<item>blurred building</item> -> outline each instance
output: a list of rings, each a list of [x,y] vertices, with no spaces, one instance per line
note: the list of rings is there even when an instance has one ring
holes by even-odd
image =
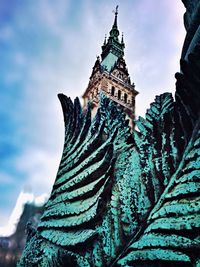
[[[25,245],[26,240],[27,224],[33,229],[37,227],[39,221],[44,209],[44,204],[47,200],[47,195],[41,196],[43,197],[34,198],[34,196],[25,192],[21,192],[18,198],[14,209],[11,215],[11,217],[7,225],[1,229],[0,238],[0,267],[15,267],[18,260],[22,252]],[[40,203],[37,199],[41,198]]]

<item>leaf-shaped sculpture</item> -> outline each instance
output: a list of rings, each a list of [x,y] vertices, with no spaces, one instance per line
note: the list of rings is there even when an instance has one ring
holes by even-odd
[[[199,255],[200,249],[199,229],[200,225],[200,196],[200,145],[200,131],[199,122],[198,122],[188,145],[185,151],[182,159],[176,171],[171,178],[161,197],[154,207],[149,216],[146,223],[145,229],[143,229],[138,240],[134,240],[124,253],[124,257],[117,262],[122,266],[138,266],[136,264],[139,260],[147,262],[152,261],[159,263],[161,261],[167,261],[166,266],[174,266],[175,262],[181,262],[181,266],[189,266],[184,264],[184,262],[189,263],[187,262],[193,263],[196,256]],[[168,262],[173,262],[172,265]]]
[[[200,188],[199,184],[200,174],[200,124],[199,120],[200,110],[200,81],[199,77],[200,71],[200,63],[199,65],[200,53],[199,44],[197,44],[192,53],[188,56],[187,61],[181,59],[181,67],[182,73],[176,75],[177,80],[176,101],[171,109],[167,108],[171,118],[171,121],[166,117],[156,125],[159,126],[161,131],[155,135],[153,130],[148,132],[150,128],[148,112],[146,121],[139,121],[139,127],[141,132],[145,132],[144,137],[151,140],[156,136],[152,144],[148,141],[142,140],[142,150],[139,154],[141,158],[143,150],[149,154],[146,160],[147,171],[143,171],[142,174],[150,178],[150,182],[154,181],[154,177],[159,177],[159,179],[164,176],[167,181],[164,187],[164,191],[153,205],[153,208],[148,215],[146,222],[137,234],[132,239],[126,248],[114,263],[121,266],[176,266],[180,261],[180,266],[198,266],[200,250],[199,225]],[[156,146],[159,142],[160,139],[160,152],[165,151],[167,159],[164,154],[159,158],[155,157],[158,153]],[[161,167],[162,173],[155,172],[155,167],[159,165],[159,161],[164,162],[164,165]],[[163,123],[168,124],[168,129],[164,127],[162,132],[162,128]],[[135,138],[140,145],[141,140],[141,136]],[[154,192],[152,184],[149,189]],[[148,148],[143,147],[148,142]],[[148,164],[149,157],[152,162]],[[170,162],[171,159],[171,166],[166,164]],[[169,147],[166,147],[167,139]],[[159,111],[159,116],[163,113]],[[170,131],[171,135],[167,135]],[[162,188],[160,184],[158,188]]]
[[[81,226],[92,220],[97,214],[97,210],[100,204],[100,200],[105,192],[105,188],[111,179],[110,174],[113,167],[113,154],[112,141],[116,134],[114,131],[108,138],[104,139],[103,122],[97,126],[92,124],[89,129],[88,124],[89,110],[84,121],[78,100],[76,100],[74,106],[74,113],[70,121],[72,124],[73,131],[66,124],[66,139],[65,144],[67,144],[64,148],[63,155],[57,177],[49,200],[39,225],[39,229],[43,237],[59,245],[66,246],[81,243],[95,235],[95,231],[91,229],[86,229]],[[63,106],[64,114],[65,114],[66,101],[71,101],[60,95],[61,102]],[[80,140],[87,134],[87,138],[85,138],[86,144]],[[72,227],[78,227],[78,233],[76,228],[73,233]],[[63,229],[67,229],[66,234]],[[69,103],[69,107],[73,104]]]
[[[114,177],[113,173],[116,172],[114,169],[116,158],[130,147],[131,136],[130,129],[123,113],[115,107],[114,103],[103,95],[101,97],[101,106],[97,113],[96,117],[91,122],[90,103],[85,114],[84,114],[77,98],[73,104],[69,98],[63,95],[59,95],[63,109],[65,124],[65,142],[63,154],[58,172],[49,200],[46,205],[44,213],[39,224],[37,233],[39,238],[51,243],[74,251],[73,247],[80,246],[87,241],[94,239],[95,235],[99,234],[98,227],[100,223],[102,214],[104,213],[107,203],[110,199],[110,192]],[[27,261],[27,257],[22,257],[21,262]],[[79,253],[77,260],[81,261],[81,257]],[[72,253],[72,258],[76,256]],[[38,260],[39,265],[42,261]],[[31,264],[30,262],[25,264]]]
[[[200,89],[200,85],[199,2],[195,0],[184,0],[187,10],[185,18],[187,33],[183,49],[181,63],[181,72],[176,74],[177,81],[176,86],[175,101],[169,92],[156,97],[146,114],[146,118],[140,118],[136,123],[138,129],[131,134],[125,116],[122,111],[118,109],[112,101],[101,95],[101,102],[95,118],[91,121],[90,103],[85,113],[82,109],[78,99],[74,103],[64,95],[59,95],[63,109],[65,124],[65,141],[63,153],[56,179],[49,199],[35,235],[28,238],[25,249],[18,266],[89,266],[99,266],[170,267],[174,266],[187,267],[200,267],[200,261]]]

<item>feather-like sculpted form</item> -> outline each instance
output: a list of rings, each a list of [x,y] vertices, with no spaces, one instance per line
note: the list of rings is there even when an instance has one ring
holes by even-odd
[[[101,95],[101,105],[97,113],[95,118],[91,120],[90,104],[88,104],[87,112],[83,112],[78,99],[75,99],[74,103],[67,97],[63,95],[59,95],[63,110],[65,123],[65,141],[62,158],[55,182],[49,200],[46,205],[44,213],[39,224],[37,233],[42,242],[48,244],[49,243],[62,247],[63,255],[67,252],[73,259],[69,260],[71,265],[73,261],[78,262],[85,262],[87,256],[83,257],[78,250],[76,254],[69,254],[69,251],[78,249],[87,241],[94,245],[95,237],[97,240],[101,232],[99,227],[111,200],[110,192],[112,189],[112,185],[118,178],[115,174],[118,170],[125,167],[122,162],[122,167],[116,165],[116,161],[123,152],[128,150],[133,144],[130,129],[123,113],[117,109],[112,101]],[[22,266],[30,266],[24,263],[28,260],[22,257],[21,262]]]
[[[199,121],[197,124],[180,163],[177,169],[171,178],[163,193],[148,217],[146,226],[140,238],[131,244],[128,248],[124,256],[118,263],[122,266],[138,266],[134,264],[139,260],[148,261],[167,261],[172,262],[181,261],[184,267],[184,262],[190,262],[192,267],[193,260],[200,252],[200,241],[199,237],[200,221],[200,192],[199,187],[200,183],[200,138]],[[182,179],[187,169],[187,179]],[[165,258],[167,254],[169,258]],[[193,157],[190,155],[196,155]]]
[[[171,97],[165,94],[152,105],[146,116],[146,120],[140,118],[138,126],[140,133],[135,135],[135,139],[139,152],[140,162],[142,169],[141,173],[146,185],[146,192],[150,191],[148,198],[151,207],[147,214],[146,221],[139,230],[139,234],[134,235],[128,245],[122,252],[114,262],[113,266],[175,266],[179,261],[181,266],[199,266],[200,244],[200,189],[200,120],[199,122],[200,114],[200,66],[199,62],[200,58],[200,51],[198,43],[192,54],[188,56],[188,61],[181,60],[181,67],[182,73],[176,75],[177,80],[175,97],[177,102],[169,101]],[[160,102],[164,108],[158,112],[156,108]],[[151,114],[155,114],[156,123],[152,118]],[[162,116],[162,111],[166,110]]]
[[[113,145],[119,138],[119,132],[120,127],[113,123],[109,118],[104,111],[105,105],[109,105],[112,113],[118,112],[114,105],[102,95],[102,105],[95,119],[91,122],[89,105],[86,114],[83,114],[78,98],[73,105],[70,99],[63,95],[59,95],[62,104],[65,121],[65,142],[63,154],[55,183],[49,200],[43,215],[39,224],[38,229],[42,237],[52,242],[62,246],[70,246],[83,243],[89,239],[97,233],[95,226],[104,209],[103,204],[113,179],[112,175],[115,159],[114,153],[118,151]],[[121,128],[124,133],[125,120],[123,116]],[[124,136],[125,141],[130,134],[129,129],[126,125],[126,130],[129,134]],[[88,222],[90,228],[85,227]]]
[[[18,266],[32,267],[36,266],[105,267],[109,266],[158,267],[200,267],[200,261],[200,47],[198,35],[199,29],[199,1],[183,0],[188,8],[185,19],[188,31],[185,42],[181,62],[181,72],[176,74],[176,84],[175,101],[169,92],[156,97],[154,102],[147,111],[145,119],[140,117],[136,123],[137,129],[131,134],[125,115],[111,100],[102,95],[100,99],[100,106],[94,119],[91,119],[90,104],[88,104],[87,111],[83,111],[77,98],[73,104],[69,97],[59,95],[63,110],[65,125],[65,140],[63,153],[54,186],[35,234],[28,237],[26,246]]]

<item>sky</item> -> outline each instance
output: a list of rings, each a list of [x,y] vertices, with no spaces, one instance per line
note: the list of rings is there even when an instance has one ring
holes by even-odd
[[[7,223],[18,196],[22,190],[31,192],[35,195],[49,193],[54,181],[63,149],[64,133],[64,126],[61,107],[57,97],[57,93],[64,93],[73,99],[77,96],[81,97],[87,86],[96,57],[101,54],[101,48],[105,35],[109,33],[114,19],[113,9],[119,4],[118,24],[119,30],[124,33],[125,49],[125,58],[131,78],[140,94],[136,97],[136,116],[143,115],[156,95],[166,92],[174,92],[175,86],[174,74],[179,70],[179,61],[185,33],[182,16],[185,10],[181,1],[167,0],[108,0],[95,1],[91,0],[33,0],[0,0],[0,139],[0,226]]]

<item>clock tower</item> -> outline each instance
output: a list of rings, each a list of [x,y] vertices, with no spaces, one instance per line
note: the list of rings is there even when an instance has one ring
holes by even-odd
[[[116,8],[114,22],[111,31],[110,31],[108,39],[105,38],[102,48],[101,58],[98,56],[94,65],[91,76],[90,75],[89,83],[83,95],[84,105],[85,108],[89,100],[92,104],[92,116],[96,113],[98,107],[99,101],[99,93],[102,91],[108,97],[114,101],[117,105],[120,108],[124,111],[131,127],[134,128],[135,110],[135,98],[138,93],[135,89],[135,85],[131,81],[126,64],[124,57],[124,51],[125,45],[123,35],[121,36],[121,40],[119,40],[119,35],[120,35],[117,24],[118,6]]]

